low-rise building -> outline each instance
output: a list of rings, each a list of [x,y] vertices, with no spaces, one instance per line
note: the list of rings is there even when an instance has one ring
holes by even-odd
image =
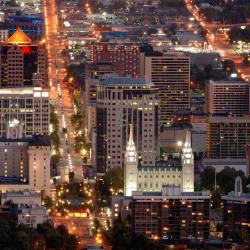
[[[3,206],[7,201],[11,201],[19,207],[26,206],[41,206],[41,194],[42,193],[33,191],[27,190],[23,190],[25,191],[14,192],[10,192],[2,193],[1,198],[1,205]]]
[[[41,206],[23,206],[18,209],[18,224],[23,224],[29,227],[37,228],[37,225],[40,224],[47,222],[48,218],[48,215],[45,207]]]

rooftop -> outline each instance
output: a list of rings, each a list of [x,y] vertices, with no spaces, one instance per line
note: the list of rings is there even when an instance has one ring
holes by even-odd
[[[30,136],[24,137],[20,139],[14,139],[0,138],[0,142],[28,142],[30,146],[50,146],[50,137],[46,135],[32,135],[34,136]]]
[[[160,161],[156,162],[155,166],[140,166],[138,167],[138,171],[165,171],[163,170],[170,171],[180,171],[181,169],[181,163],[179,159],[169,159],[166,161]]]
[[[11,44],[31,44],[32,42],[32,41],[19,27],[8,40],[8,43]]]
[[[142,78],[124,77],[111,77],[109,78],[105,78],[100,80],[100,83],[103,85],[135,85],[142,85],[151,83],[151,82],[146,80]]]

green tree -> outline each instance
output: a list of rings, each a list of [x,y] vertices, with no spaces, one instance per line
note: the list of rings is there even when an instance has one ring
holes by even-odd
[[[210,166],[208,167],[206,167],[201,173],[201,187],[204,189],[212,190],[214,188],[215,182],[215,168]]]

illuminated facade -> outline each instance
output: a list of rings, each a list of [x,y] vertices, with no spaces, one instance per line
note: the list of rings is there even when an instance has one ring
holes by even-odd
[[[124,182],[125,186],[124,188],[125,194],[123,195],[128,196],[132,196],[132,192],[137,190],[138,168],[137,170],[138,162],[138,158],[135,146],[133,139],[133,128],[131,124],[130,127],[130,131],[129,140],[126,147],[125,160],[125,165],[124,169],[125,175]]]
[[[39,87],[25,87],[21,88],[4,88],[0,89],[0,137],[6,137],[8,130],[8,125],[16,119],[22,126],[24,136],[37,134],[44,135],[49,135],[50,112],[49,95],[48,91]]]
[[[172,120],[174,116],[177,112],[190,111],[190,58],[182,53],[167,53],[162,55],[152,56],[146,54],[141,56],[141,75],[145,75],[145,79],[152,81],[155,85],[160,91],[160,98],[161,102],[160,105],[161,123],[163,124],[167,123]]]
[[[100,80],[97,86],[97,99],[96,104],[97,108],[96,115],[96,148],[97,172],[105,172],[107,169],[117,167],[124,167],[126,146],[129,138],[129,124],[133,124],[133,130],[134,142],[137,150],[138,158],[138,162],[144,165],[154,165],[159,156],[159,110],[158,89],[152,83],[141,78],[123,77],[111,77]]]
[[[181,156],[181,160],[177,159],[170,159],[166,161],[158,161],[153,165],[148,165],[138,164],[136,148],[133,139],[131,132],[129,139],[126,149],[125,158],[124,175],[124,196],[132,196],[132,191],[155,192],[160,192],[164,186],[176,186],[180,187],[182,192],[194,192],[194,162],[192,150],[191,145],[191,136],[190,131],[187,131],[186,140],[183,146]]]
[[[182,179],[181,184],[183,193],[184,192],[193,192],[194,190],[194,158],[191,145],[191,135],[190,131],[187,131],[186,138],[185,142],[182,149],[181,159],[182,167]]]
[[[45,43],[33,43],[29,37],[20,29],[16,29],[18,30],[10,37],[6,43],[0,44],[0,87],[11,87],[34,86],[45,86],[47,83],[47,75],[46,58]]]
[[[249,100],[250,90],[249,84],[247,82],[231,81],[211,81],[206,83],[205,89],[206,107],[206,112],[210,114],[217,115],[240,115],[249,114],[250,112]]]
[[[167,187],[162,190],[162,192],[155,193],[145,192],[138,192],[133,194],[131,204],[132,231],[136,233],[145,235],[150,238],[156,240],[163,239],[168,240],[191,239],[198,239],[203,240],[209,238],[209,232],[210,228],[209,221],[210,193],[206,191],[204,192],[198,192],[182,193],[178,187]]]
[[[215,116],[211,116],[208,120],[208,134],[207,157],[209,159],[223,160],[232,159],[246,159],[247,145],[250,145],[250,118],[246,116],[247,117],[231,117]]]
[[[32,190],[39,191],[43,191],[46,195],[50,195],[50,159],[51,155],[50,150],[50,138],[47,136],[34,136],[18,138],[14,137],[0,138],[0,187],[1,191],[18,191],[27,189]],[[18,123],[17,127],[20,126]]]
[[[122,74],[124,76],[139,76],[139,67],[140,53],[139,49],[140,47],[138,43],[114,42],[115,43],[107,42],[99,42],[101,43],[96,43],[92,45],[91,46],[91,63],[106,62],[110,62],[114,65],[123,67]]]

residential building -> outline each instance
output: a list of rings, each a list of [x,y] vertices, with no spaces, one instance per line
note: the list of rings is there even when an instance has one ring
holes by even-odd
[[[223,234],[224,240],[232,240],[234,234],[237,233],[241,236],[244,241],[250,242],[250,213],[249,215],[250,207],[250,193],[242,193],[242,179],[238,176],[235,180],[235,190],[229,193],[225,196],[222,196],[223,208]]]
[[[115,65],[121,66],[123,69],[122,76],[132,76],[134,77],[139,76],[139,66],[140,54],[139,47],[140,49],[140,44],[131,42],[98,42],[100,43],[95,43],[91,45],[91,49],[90,53],[91,63],[106,62],[110,62]]]
[[[238,116],[244,114],[250,114],[250,87],[247,82],[231,81],[214,81],[210,80],[212,81],[207,82],[205,88],[205,94],[206,112],[213,115],[229,115]]]
[[[42,43],[33,43],[31,39],[20,29],[18,28],[14,34],[9,38],[7,42],[0,44],[0,87],[12,87],[35,86],[45,86],[47,83],[47,74],[46,57],[45,44],[41,42]]]
[[[156,53],[149,53],[145,52],[141,54],[141,59],[140,72],[141,76],[144,76],[146,80],[150,80],[155,86],[159,88],[160,94],[160,104],[161,124],[168,124],[172,121],[174,116],[179,112],[190,111],[190,58],[183,53],[179,52],[171,52],[163,54],[158,52]]]
[[[115,167],[124,167],[124,154],[129,136],[129,124],[133,124],[133,130],[134,140],[137,151],[139,162],[144,165],[154,165],[159,155],[159,106],[158,89],[150,82],[140,78],[122,77],[111,77],[109,78],[100,79],[100,80],[97,86],[97,109],[96,114],[97,134],[96,138],[97,152],[96,158],[97,162],[97,172],[105,172],[107,169]]]
[[[6,137],[7,133],[7,129],[14,125],[18,123],[22,126],[22,132],[25,136],[38,134],[41,135],[49,135],[50,111],[49,97],[49,93],[47,89],[43,89],[40,87],[24,87],[22,88],[0,88],[0,114],[1,118],[0,123],[0,137]]]
[[[132,230],[136,233],[143,234],[152,239],[164,239],[168,240],[191,239],[197,239],[204,240],[209,238],[209,218],[210,196],[209,191],[197,192],[181,192],[179,187],[166,187],[160,192],[151,193],[143,192],[134,192],[132,197],[131,206]]]

